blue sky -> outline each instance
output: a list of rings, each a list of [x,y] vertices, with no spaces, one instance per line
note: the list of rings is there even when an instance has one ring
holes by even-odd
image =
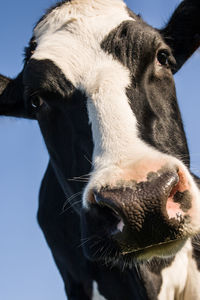
[[[36,221],[39,185],[48,161],[48,155],[36,121],[20,120],[9,118],[0,118],[0,240],[0,299],[9,300],[13,299],[20,300],[53,300],[57,299],[62,300],[66,299],[64,293],[62,280],[57,270],[45,241]],[[31,36],[33,25],[47,8],[56,2],[52,0],[37,0],[33,1],[17,0],[2,1],[0,8],[0,72],[5,75],[13,77],[22,69],[23,49]],[[200,119],[199,115],[200,107],[200,83],[199,79],[200,65],[200,53],[193,56],[190,60],[175,77],[178,97],[181,109],[190,149],[192,161],[192,170],[200,175],[200,146],[199,135]],[[140,13],[149,24],[160,27],[165,23],[173,10],[180,1],[176,0],[133,0],[126,2],[136,13]]]

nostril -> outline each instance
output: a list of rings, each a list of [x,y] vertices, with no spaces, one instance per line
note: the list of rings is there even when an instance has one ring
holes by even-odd
[[[115,215],[119,217],[120,216],[119,207],[116,202],[114,202],[109,196],[108,198],[106,194],[105,196],[103,191],[101,192],[94,192],[94,198],[96,203],[101,206],[104,207],[110,208],[115,214]]]
[[[167,213],[170,219],[174,218],[178,221],[180,222],[182,221],[185,214],[191,207],[191,199],[189,182],[188,181],[185,173],[183,170],[179,169],[177,172],[178,179],[177,183],[173,186],[169,195],[167,201],[166,207]]]
[[[173,198],[176,194],[178,192],[183,192],[187,190],[189,190],[189,185],[188,181],[184,172],[180,170],[177,170],[177,173],[171,174],[167,174],[168,178],[165,184],[165,188],[167,193],[168,193],[168,197],[172,197]]]
[[[124,225],[125,227],[124,221],[121,215],[122,213],[119,206],[110,198],[105,195],[104,196],[104,192],[94,192],[93,195],[96,203],[102,208],[106,209],[108,213],[109,210],[110,212],[110,216],[111,214],[114,218],[113,222],[114,221],[110,230],[111,235],[114,235],[118,233],[123,231]]]

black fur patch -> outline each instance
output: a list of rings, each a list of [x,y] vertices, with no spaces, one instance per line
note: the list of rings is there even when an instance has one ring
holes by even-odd
[[[124,65],[129,68],[132,74],[136,72],[137,65],[139,61],[143,60],[143,65],[151,62],[154,57],[154,53],[156,49],[157,44],[162,40],[158,41],[159,34],[152,28],[146,24],[140,19],[136,21],[125,21],[121,23],[118,27],[111,31],[107,37],[102,41],[101,46],[103,50],[110,54]],[[145,54],[145,58],[140,56]],[[145,51],[142,48],[144,47]]]
[[[31,59],[25,68],[23,75],[24,84],[28,89],[28,96],[31,96],[31,92],[35,92],[46,95],[44,97],[49,99],[53,98],[55,99],[62,98],[70,98],[73,93],[75,89],[71,82],[67,80],[65,76],[62,72],[52,61],[47,59],[41,60]]]

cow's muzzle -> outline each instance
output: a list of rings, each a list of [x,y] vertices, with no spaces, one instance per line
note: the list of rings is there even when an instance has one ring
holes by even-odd
[[[162,169],[161,171],[149,173],[146,181],[139,182],[133,181],[125,182],[121,182],[114,187],[103,187],[97,191],[93,191],[94,202],[87,213],[87,219],[92,219],[90,231],[94,231],[96,236],[106,237],[113,242],[114,247],[118,248],[119,255],[126,255],[131,253],[135,258],[149,258],[153,256],[168,256],[176,253],[182,246],[187,238],[184,229],[190,221],[190,217],[188,213],[191,207],[191,198],[190,191],[186,189],[187,185],[183,176],[179,170]]]

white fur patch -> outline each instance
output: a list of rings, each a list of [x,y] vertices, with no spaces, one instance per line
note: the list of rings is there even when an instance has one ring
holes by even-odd
[[[200,272],[197,268],[197,266],[195,260],[190,255],[190,261],[188,265],[188,273],[186,285],[185,290],[184,288],[183,299],[186,300],[191,299],[200,300],[200,285],[199,287],[200,279]]]
[[[177,253],[175,259],[171,265],[162,271],[162,285],[161,290],[158,296],[158,300],[191,300],[189,299],[199,300],[200,298],[199,286],[200,278],[200,273],[197,269],[196,264],[192,256],[192,248],[191,243],[189,240],[179,253]]]
[[[92,300],[106,300],[106,298],[105,298],[101,295],[100,294],[98,290],[98,285],[96,281],[93,281],[93,293]]]

